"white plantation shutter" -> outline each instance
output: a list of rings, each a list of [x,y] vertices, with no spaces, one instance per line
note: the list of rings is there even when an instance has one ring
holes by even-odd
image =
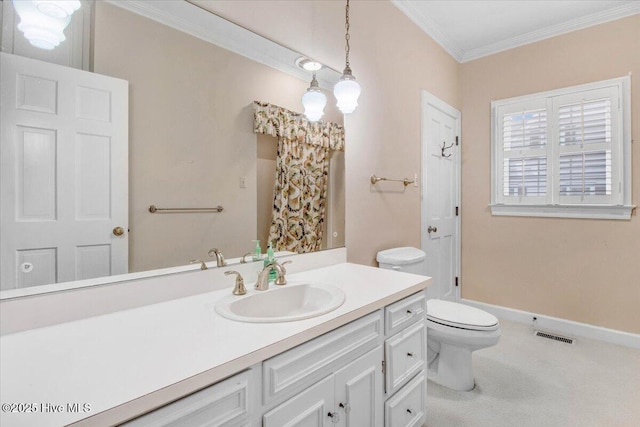
[[[548,147],[548,127],[547,120],[548,114],[545,101],[520,103],[508,106],[501,111],[500,118],[500,163],[502,164],[501,189],[500,199],[506,203],[532,204],[545,203],[548,191],[547,167]]]
[[[547,166],[546,157],[547,135],[547,116],[546,109],[518,111],[504,115],[502,128],[504,156],[503,164],[504,168],[504,177],[503,196],[531,197],[536,196],[545,196],[547,192]]]
[[[492,213],[500,215],[528,215],[585,217],[602,218],[629,218],[632,207],[630,191],[631,175],[630,136],[630,78],[618,79],[501,101],[492,101]],[[608,209],[603,217],[601,207],[614,207],[620,210]]]
[[[620,132],[614,126],[617,121],[619,101],[617,91],[609,89],[597,89],[589,91],[555,97],[553,101],[555,120],[557,124],[557,199],[560,204],[616,204],[621,202],[620,185],[613,185],[619,183],[618,162],[614,154],[616,143],[620,138]]]

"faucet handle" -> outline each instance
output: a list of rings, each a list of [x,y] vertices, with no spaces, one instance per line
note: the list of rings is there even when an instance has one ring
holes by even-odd
[[[292,263],[292,261],[286,261],[280,264],[276,262],[276,265],[280,266],[277,270],[278,275],[275,281],[275,285],[281,285],[279,286],[285,285],[287,284],[287,280],[285,275],[287,272],[286,268],[283,266],[286,264]]]
[[[207,270],[208,268],[205,262],[199,259],[194,259],[189,261],[190,264],[197,263],[201,263],[200,269],[203,270]]]
[[[242,276],[239,272],[235,271],[227,271],[223,274],[228,275],[234,274],[236,275],[235,286],[232,293],[235,295],[245,295],[247,292],[246,288],[244,285],[244,280]]]
[[[282,269],[282,274],[286,274],[287,272],[286,268],[284,267],[286,264],[290,264],[294,262],[290,260],[289,260],[281,263],[280,265]]]

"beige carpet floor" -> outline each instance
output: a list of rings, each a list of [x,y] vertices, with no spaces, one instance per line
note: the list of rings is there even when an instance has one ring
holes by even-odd
[[[579,338],[571,345],[534,336],[532,328],[526,325],[501,320],[502,335],[498,346],[473,352],[473,359],[476,388],[470,392],[454,392],[432,382],[428,382],[427,427],[640,427],[640,350]]]

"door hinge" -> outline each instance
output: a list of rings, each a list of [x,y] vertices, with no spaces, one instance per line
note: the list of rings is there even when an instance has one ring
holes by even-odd
[[[457,205],[455,208],[455,216],[459,216],[459,208]]]
[[[383,375],[386,374],[386,369],[385,362],[383,359],[382,364],[382,373]]]
[[[459,278],[457,277],[455,277],[455,286],[458,287],[459,285]]]
[[[455,143],[457,147],[459,144],[459,136],[456,136],[455,139]]]

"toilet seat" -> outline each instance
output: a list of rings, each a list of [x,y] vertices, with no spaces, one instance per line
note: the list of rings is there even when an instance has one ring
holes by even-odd
[[[427,301],[427,320],[451,327],[470,330],[483,331],[492,331],[499,328],[499,323],[497,318],[491,314],[479,309],[462,304],[441,300],[436,300],[432,299]]]

